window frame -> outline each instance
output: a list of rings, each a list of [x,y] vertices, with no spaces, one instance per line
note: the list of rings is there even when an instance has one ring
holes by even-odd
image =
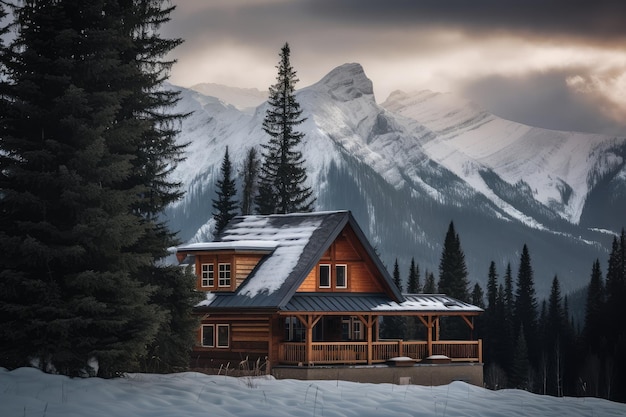
[[[332,265],[330,264],[319,264],[318,271],[318,287],[321,289],[331,289],[332,287],[332,273],[331,275],[332,269]],[[326,268],[328,272],[327,273],[327,285],[322,285],[322,268]]]
[[[201,346],[204,347],[214,348],[216,340],[215,339],[215,324],[202,324],[201,327]],[[212,339],[212,344],[205,344],[205,334],[210,334]],[[210,332],[206,332],[205,328],[211,328]]]
[[[218,263],[218,288],[227,288],[231,287],[232,283],[232,274],[231,263]],[[222,267],[227,267],[227,269],[222,270]],[[224,276],[228,273],[228,277]]]
[[[230,346],[230,325],[228,324],[217,324],[215,328],[216,329],[215,338],[215,343],[216,341],[215,347],[218,348],[229,348]],[[226,344],[222,344],[221,341],[220,333],[220,329],[222,329],[225,328],[226,330]]]
[[[348,287],[348,268],[347,264],[336,264],[335,267],[335,288],[340,289],[347,289]],[[343,269],[343,285],[339,285],[339,272],[338,274],[339,269]]]
[[[201,283],[201,288],[213,288],[215,285],[214,267],[214,263],[202,263],[200,267],[201,271],[200,275]],[[206,280],[206,285],[204,284]],[[205,269],[206,266],[206,271]]]

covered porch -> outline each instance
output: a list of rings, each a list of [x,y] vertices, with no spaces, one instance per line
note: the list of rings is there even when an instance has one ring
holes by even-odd
[[[370,365],[384,363],[390,359],[399,357],[410,358],[417,363],[428,363],[427,358],[437,355],[445,356],[449,362],[467,362],[482,363],[482,340],[473,340],[474,318],[483,311],[479,308],[440,296],[431,296],[430,302],[425,302],[425,295],[413,296],[421,302],[418,306],[410,302],[411,295],[408,303],[380,305],[369,308],[365,305],[361,305],[361,311],[356,311],[353,301],[361,302],[365,299],[346,298],[330,307],[326,304],[326,311],[292,311],[280,313],[285,324],[285,336],[278,345],[277,364],[284,365],[311,366],[320,365]],[[383,339],[379,338],[379,323],[381,317],[412,317],[425,328],[424,340]],[[467,340],[443,340],[440,336],[443,317],[452,318],[466,326],[468,336]]]

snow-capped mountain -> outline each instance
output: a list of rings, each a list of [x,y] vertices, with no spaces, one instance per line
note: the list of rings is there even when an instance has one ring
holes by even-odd
[[[465,254],[471,281],[485,285],[489,263],[495,260],[501,276],[508,261],[515,272],[523,244],[529,246],[538,293],[546,294],[555,274],[565,290],[575,289],[588,283],[592,264],[596,258],[605,261],[613,232],[626,225],[626,139],[572,132],[561,132],[531,127],[496,117],[475,104],[451,95],[425,91],[414,93],[395,92],[381,105],[375,101],[372,84],[359,64],[346,64],[335,69],[317,83],[298,91],[296,95],[307,120],[299,127],[305,134],[302,150],[305,157],[310,182],[317,196],[317,210],[350,209],[389,267],[397,257],[404,277],[412,256],[422,269],[437,272],[442,242],[449,223],[453,220]],[[186,160],[174,172],[188,193],[168,210],[169,223],[185,239],[208,239],[214,189],[226,145],[234,164],[241,164],[248,148],[268,141],[261,127],[267,104],[263,103],[251,112],[242,106],[250,96],[247,90],[212,86],[213,97],[183,88],[177,110],[194,113],[183,122],[180,140],[189,143]]]

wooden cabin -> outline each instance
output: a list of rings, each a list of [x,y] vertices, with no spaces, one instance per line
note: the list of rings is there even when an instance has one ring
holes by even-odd
[[[179,262],[193,265],[197,278],[197,290],[206,292],[206,299],[194,307],[201,321],[192,355],[192,368],[215,368],[230,363],[232,367],[246,360],[265,364],[268,372],[278,366],[313,367],[323,365],[369,365],[388,362],[392,358],[410,358],[417,363],[435,355],[443,355],[453,362],[483,363],[481,340],[439,340],[440,317],[458,316],[473,330],[473,317],[483,312],[480,308],[443,295],[417,294],[401,294],[349,210],[300,214],[240,216],[234,219],[214,242],[189,244],[176,248]],[[424,340],[379,339],[379,321],[386,316],[415,316],[426,329]]]

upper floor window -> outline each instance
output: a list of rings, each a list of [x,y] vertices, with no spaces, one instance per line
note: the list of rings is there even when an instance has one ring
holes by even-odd
[[[202,264],[201,267],[201,286],[204,287],[213,287],[214,285],[214,265],[212,264]]]
[[[231,265],[228,263],[220,263],[218,266],[218,287],[231,287]]]
[[[336,265],[335,270],[335,280],[336,288],[347,288],[347,265]]]
[[[330,274],[330,265],[324,264],[323,264],[319,266],[319,287],[322,288],[329,288],[331,287]]]

